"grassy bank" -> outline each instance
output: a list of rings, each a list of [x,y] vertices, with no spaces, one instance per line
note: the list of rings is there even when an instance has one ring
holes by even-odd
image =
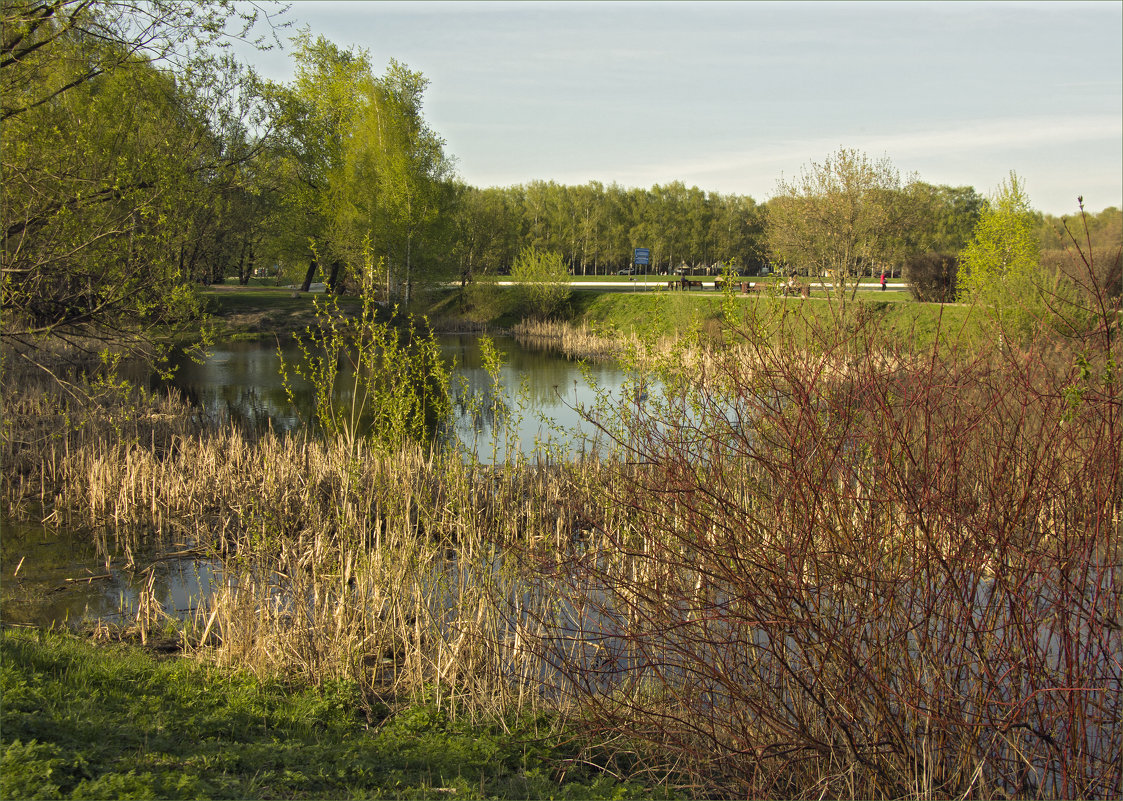
[[[753,320],[755,324],[766,329],[796,322],[798,326],[787,335],[797,342],[806,342],[810,328],[837,320],[842,313],[838,303],[820,295],[807,299],[704,292],[608,292],[584,290],[573,292],[567,304],[558,313],[553,321],[597,333],[607,339],[638,337],[650,341],[666,338],[681,339],[699,335],[706,341],[719,340],[731,312],[737,320]],[[938,339],[942,342],[976,343],[989,335],[982,314],[966,306],[916,303],[903,293],[860,292],[856,301],[848,305],[862,310],[864,322],[884,331],[896,342],[909,349],[925,350]],[[513,288],[478,288],[465,294],[453,289],[431,292],[416,304],[415,311],[445,323],[445,327],[458,328],[458,320],[499,330],[511,330],[527,318],[527,310],[520,305],[518,292]]]
[[[652,798],[652,789],[635,782],[619,782],[578,757],[582,750],[542,718],[486,723],[425,703],[390,705],[365,698],[354,683],[333,680],[314,686],[286,683],[182,659],[160,659],[134,646],[94,643],[67,633],[4,631],[0,637],[0,691],[3,697],[0,769],[0,797],[11,799],[56,798]]]
[[[209,325],[216,340],[225,341],[240,339],[271,338],[275,335],[288,336],[295,332],[303,331],[307,326],[316,322],[315,301],[325,297],[320,293],[300,293],[287,288],[252,286],[214,286],[203,291],[206,312],[209,317]],[[348,307],[355,307],[356,303],[347,303]]]
[[[610,340],[638,336],[652,341],[662,338],[681,338],[699,335],[709,341],[717,339],[731,309],[740,318],[754,318],[763,327],[775,327],[782,320],[801,320],[816,324],[830,321],[839,315],[839,305],[818,292],[809,299],[702,292],[576,290],[553,320]],[[217,339],[288,337],[316,321],[313,300],[318,296],[272,288],[217,287],[204,292]],[[883,293],[875,290],[859,292],[855,303],[869,320],[906,346],[924,350],[936,340],[974,342],[987,336],[984,316],[965,306],[916,303],[904,292]],[[481,285],[464,292],[457,288],[441,288],[422,293],[409,311],[429,317],[439,329],[512,331],[529,316],[516,288]]]

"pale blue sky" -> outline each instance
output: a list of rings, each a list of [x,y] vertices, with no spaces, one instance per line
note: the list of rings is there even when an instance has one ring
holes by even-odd
[[[538,179],[576,185],[592,180],[641,187],[678,180],[708,190],[769,199],[780,176],[794,177],[802,166],[844,146],[890,158],[898,170],[934,184],[970,185],[987,195],[1014,169],[1024,179],[1033,205],[1044,212],[1069,215],[1081,193],[1089,210],[1123,205],[1123,3],[639,2],[295,2],[286,17],[343,46],[365,47],[379,73],[393,57],[430,78],[424,114],[443,138],[463,180],[477,186],[504,186]],[[266,77],[288,81],[293,74],[287,54],[263,53],[252,59]]]

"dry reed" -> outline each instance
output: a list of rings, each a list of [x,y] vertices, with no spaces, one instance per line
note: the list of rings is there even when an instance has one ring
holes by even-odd
[[[525,577],[502,548],[504,543],[537,539],[565,547],[570,541],[572,479],[557,471],[469,465],[455,454],[441,456],[414,444],[388,451],[299,436],[251,435],[233,428],[213,429],[191,424],[188,409],[135,392],[115,406],[69,403],[38,388],[31,393],[6,392],[8,429],[2,445],[7,474],[3,498],[9,515],[42,500],[54,525],[93,530],[110,552],[129,553],[142,545],[177,540],[204,550],[223,566],[224,585],[199,608],[187,636],[200,655],[266,673],[283,672],[316,681],[345,675],[383,693],[419,692],[433,686],[443,699],[501,708],[538,704],[542,697],[531,689],[541,672],[521,643],[529,636],[518,607],[527,603]],[[143,621],[156,626],[161,618],[144,603]]]

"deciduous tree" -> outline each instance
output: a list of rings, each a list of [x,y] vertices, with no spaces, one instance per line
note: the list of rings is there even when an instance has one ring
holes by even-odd
[[[1036,221],[1023,183],[1015,173],[1011,172],[1008,180],[1002,183],[975,226],[973,239],[962,252],[960,258],[961,269],[958,281],[961,301],[979,303],[993,315],[1001,336],[1031,336],[1034,325],[1045,317],[1047,310],[1044,303],[1045,277],[1040,269],[1040,251],[1036,230]]]
[[[528,304],[538,316],[544,319],[555,313],[568,299],[571,291],[569,273],[560,254],[552,251],[541,251],[535,248],[524,248],[517,257],[512,268],[511,276],[514,281],[519,282]]]
[[[230,35],[229,24],[251,25],[254,17],[228,3],[186,2],[4,2],[0,70],[3,135],[0,144],[4,190],[0,213],[0,302],[4,315],[3,340],[31,359],[45,338],[143,349],[154,326],[191,313],[190,274],[184,256],[210,234],[193,224],[201,207],[211,203],[218,176],[250,156],[245,139],[223,124],[237,118],[245,76],[212,49]],[[203,91],[222,85],[224,90],[205,100]]]
[[[912,184],[911,178],[903,185],[899,173],[887,158],[872,160],[865,154],[853,149],[841,148],[820,163],[813,163],[803,168],[797,180],[779,180],[775,197],[767,205],[767,241],[772,254],[795,270],[817,275],[830,272],[834,282],[833,296],[841,300],[856,295],[859,277],[898,262],[901,257],[901,233],[906,227],[910,216],[906,207],[899,202],[901,192]]]

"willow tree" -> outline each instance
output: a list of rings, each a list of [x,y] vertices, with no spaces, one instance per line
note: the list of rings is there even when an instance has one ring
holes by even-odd
[[[269,219],[271,255],[283,262],[306,257],[309,265],[302,287],[307,291],[320,264],[331,267],[325,278],[331,286],[338,282],[343,263],[353,261],[361,246],[364,224],[356,222],[347,153],[355,122],[370,99],[371,66],[364,50],[344,50],[322,37],[314,37],[306,29],[293,38],[295,78],[291,85],[268,83],[265,88],[273,129],[266,160],[270,183],[277,187],[277,202]]]
[[[854,149],[841,148],[819,163],[812,163],[802,168],[798,178],[790,181],[780,180],[774,197],[768,202],[766,232],[768,246],[774,257],[796,271],[816,275],[829,274],[834,285],[833,295],[840,300],[854,299],[861,276],[897,263],[903,257],[901,233],[910,225],[912,205],[903,202],[913,179],[903,184],[899,173],[886,157],[872,161],[866,154]]]
[[[318,260],[332,265],[326,283],[341,289],[348,264],[352,270],[365,263],[364,254],[368,249],[381,256],[387,293],[397,286],[408,302],[417,240],[424,236],[448,195],[442,184],[452,171],[440,138],[425,124],[420,105],[427,80],[393,60],[384,77],[373,74],[368,52],[360,48],[342,49],[328,40],[304,31],[295,38],[296,80],[290,85],[271,84],[269,92],[278,133],[274,156],[274,174],[281,178],[283,199],[273,220],[273,245],[282,259],[309,250],[312,261],[303,286],[307,290]]]
[[[190,277],[182,268],[184,233],[195,230],[189,221],[216,174],[245,155],[240,147],[220,146],[214,122],[226,99],[200,100],[199,87],[218,84],[229,65],[214,52],[233,23],[253,24],[229,3],[183,2],[5,2],[2,6],[3,36],[0,48],[0,99],[3,133],[0,142],[4,191],[0,211],[0,304],[4,313],[3,342],[30,360],[58,338],[86,349],[127,347],[145,353],[155,326],[191,313]]]
[[[428,231],[449,195],[445,186],[453,174],[453,162],[444,152],[444,140],[427,124],[422,113],[423,96],[429,82],[423,75],[392,59],[379,84],[385,95],[390,113],[387,127],[392,149],[388,149],[383,193],[396,235],[396,250],[404,302],[409,303],[418,272],[415,262],[416,240]]]

